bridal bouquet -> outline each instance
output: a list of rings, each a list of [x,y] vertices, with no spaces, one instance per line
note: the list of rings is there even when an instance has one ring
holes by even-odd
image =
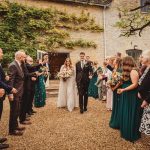
[[[114,87],[118,84],[120,83],[121,85],[123,78],[122,73],[120,72],[116,72],[116,71],[112,73],[112,75],[111,79],[107,81],[107,84],[111,87],[113,88]]]
[[[65,81],[73,75],[73,70],[71,69],[63,69],[63,70],[59,72],[57,76],[58,76],[58,77],[63,79],[63,81]]]

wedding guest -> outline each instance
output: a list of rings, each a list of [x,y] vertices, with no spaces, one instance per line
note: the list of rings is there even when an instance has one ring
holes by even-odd
[[[119,111],[120,107],[120,96],[117,92],[117,89],[121,86],[122,82],[122,76],[121,78],[122,68],[122,59],[118,57],[114,60],[114,69],[112,75],[112,81],[116,82],[115,83],[115,85],[111,85],[111,86],[113,93],[113,102],[112,111],[111,118],[109,124],[110,127],[115,129],[119,129],[119,119],[120,115],[119,117],[120,109]]]
[[[90,56],[86,56],[86,61],[88,62],[92,65],[93,65],[93,61],[90,60]]]
[[[37,71],[39,72],[38,75],[37,80],[35,86],[35,91],[34,102],[34,106],[37,107],[44,107],[46,103],[45,100],[46,102],[46,96],[45,81],[45,74],[44,74],[46,70],[46,68],[44,67],[39,67],[41,68]],[[40,60],[39,62],[41,62]]]
[[[97,81],[98,76],[98,72],[101,71],[102,73],[102,68],[98,66],[98,62],[96,61],[94,61],[93,64],[93,69],[92,67],[93,71],[93,75],[91,77],[88,89],[88,96],[91,97],[95,98],[96,100],[99,96],[98,95],[98,87],[95,85]]]
[[[106,83],[107,88],[107,92],[106,105],[107,110],[110,111],[112,110],[112,106],[113,92],[109,84]],[[112,71],[108,69],[105,75],[107,77],[107,81],[110,80],[111,80],[112,75]],[[107,63],[111,66],[113,66],[114,57],[108,57],[107,59]]]
[[[0,63],[0,121],[1,119],[3,108],[3,102],[5,99],[6,93],[8,94],[13,93],[17,93],[17,90],[14,88],[13,88],[6,83],[6,79],[8,79],[8,77],[6,77],[5,73]],[[4,144],[5,141],[7,141],[7,138],[0,138],[0,149],[5,149],[9,147],[9,144]],[[3,51],[0,47],[0,62],[3,58]]]
[[[49,86],[50,70],[49,56],[47,52],[46,54],[43,55],[43,66],[45,66],[47,68],[45,74],[44,81],[45,79],[45,87],[48,88]]]
[[[128,56],[123,58],[123,83],[120,89],[117,90],[118,94],[122,94],[120,96],[120,119],[119,125],[120,127],[121,137],[128,141],[133,142],[137,140],[141,137],[141,135],[139,131],[140,124],[142,115],[141,102],[138,97],[138,86],[139,74],[137,70],[136,64],[132,57],[130,56]]]
[[[21,51],[17,51],[15,54],[15,59],[9,66],[9,77],[10,75],[9,85],[16,88],[18,92],[15,94],[9,96],[10,104],[10,111],[9,128],[9,133],[10,135],[19,136],[23,135],[23,133],[22,131],[26,129],[23,127],[19,127],[18,119],[19,117],[20,111],[20,107],[23,93],[24,87],[24,72],[22,67],[22,63],[24,63],[26,56],[25,52]]]
[[[120,52],[117,52],[116,57],[121,59],[122,55]]]
[[[37,112],[33,110],[33,101],[35,93],[35,86],[37,78],[37,75],[34,76],[28,79],[28,83],[27,90],[31,92],[28,93],[28,96],[29,102],[27,106],[27,111],[25,111],[29,114],[27,115],[31,115]],[[29,72],[29,73],[33,73],[38,71],[42,65],[43,64],[41,60],[41,62],[38,63],[40,64],[34,65],[33,64],[33,58],[29,56],[27,56],[26,61],[26,66]]]
[[[32,91],[31,89],[35,88],[33,86],[32,88],[31,81],[32,80],[34,80],[35,82],[36,78],[35,78],[37,74],[35,73],[38,73],[33,70],[35,69],[37,70],[43,65],[38,65],[38,67],[36,66],[30,66],[30,68],[29,67],[29,64],[27,69],[27,64],[25,61],[22,65],[22,66],[24,73],[24,91],[22,96],[22,100],[21,104],[20,113],[19,120],[20,118],[20,124],[29,125],[32,123],[28,120],[31,120],[26,118],[27,114],[28,105],[29,105],[30,96]],[[26,59],[30,59],[29,55]],[[29,71],[30,70],[28,69],[33,69],[32,73],[31,70]]]
[[[75,73],[75,69],[72,65],[72,63],[70,58],[67,58],[64,63],[64,65],[62,65],[60,71],[59,75],[58,75],[60,79],[59,90],[58,98],[57,103],[57,107],[67,107],[70,112],[74,109],[74,108],[79,106],[78,101],[77,91],[76,87],[75,76],[76,78]],[[69,74],[69,76],[66,75]]]
[[[141,106],[143,108],[144,108],[143,116],[141,121],[140,132],[147,134],[145,135],[150,135],[150,51],[145,51],[144,53],[143,51],[142,58],[142,64],[146,66],[146,68],[141,77],[139,80],[139,87],[138,89],[139,93],[139,97],[143,102]]]
[[[97,81],[95,84],[98,88],[98,99],[101,100],[103,99],[103,79],[102,81],[103,76],[103,72],[104,71],[101,70],[97,71],[97,76],[98,74]]]
[[[90,81],[89,76],[91,76],[92,72],[91,64],[85,60],[85,54],[86,53],[82,52],[80,54],[80,61],[76,63],[76,81],[79,95],[79,99],[80,113],[82,114],[87,111],[88,97],[88,89],[89,83]]]

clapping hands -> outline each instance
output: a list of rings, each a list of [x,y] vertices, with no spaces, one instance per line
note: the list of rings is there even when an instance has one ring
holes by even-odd
[[[0,98],[4,96],[5,92],[5,90],[4,89],[0,89]]]
[[[13,87],[11,93],[16,94],[18,91],[14,88]]]

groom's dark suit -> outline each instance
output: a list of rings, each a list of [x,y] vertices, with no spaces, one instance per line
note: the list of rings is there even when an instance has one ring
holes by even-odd
[[[78,89],[79,96],[79,100],[80,110],[82,111],[87,109],[88,97],[88,91],[89,83],[90,81],[89,76],[92,72],[92,68],[90,63],[89,62],[85,62],[84,66],[82,68],[81,61],[80,61],[76,63],[76,81]]]

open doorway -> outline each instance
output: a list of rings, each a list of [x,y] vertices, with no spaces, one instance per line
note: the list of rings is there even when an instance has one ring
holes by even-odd
[[[60,70],[61,66],[63,65],[66,58],[69,57],[69,53],[66,53],[52,52],[47,53],[49,54],[50,71],[51,75],[50,79],[56,79],[57,75]]]

